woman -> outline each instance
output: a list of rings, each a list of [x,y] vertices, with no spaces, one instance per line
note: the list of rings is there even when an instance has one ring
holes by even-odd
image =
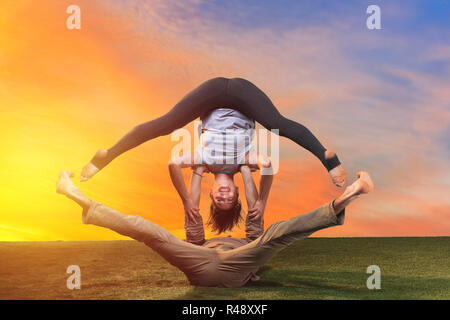
[[[239,189],[234,183],[234,175],[239,172],[242,165],[246,165],[255,169],[260,167],[264,170],[268,170],[271,165],[270,160],[262,155],[258,158],[260,164],[250,164],[249,155],[255,127],[255,122],[236,110],[225,108],[219,108],[202,117],[202,133],[200,137],[200,144],[194,152],[181,155],[171,159],[169,163],[170,176],[175,187],[183,202],[186,214],[194,219],[200,209],[191,202],[181,171],[182,168],[190,167],[194,169],[198,167],[202,167],[202,172],[207,171],[214,174],[214,184],[210,192],[211,203],[209,224],[212,226],[212,230],[221,233],[232,229],[239,221],[241,217],[241,202],[239,198]],[[252,219],[259,219],[258,208],[249,205]],[[193,174],[199,174],[195,170]]]
[[[256,121],[269,130],[278,129],[280,135],[288,138],[314,154],[329,172],[334,184],[340,187],[344,185],[347,177],[346,173],[335,153],[326,149],[310,131],[300,124],[286,118],[281,115],[268,97],[262,91],[249,81],[241,78],[234,78],[230,79],[218,77],[206,81],[185,96],[166,114],[159,118],[141,124],[137,126],[123,137],[111,148],[98,150],[92,159],[82,170],[81,180],[85,181],[93,176],[115,158],[121,154],[147,141],[163,135],[167,135],[177,129],[217,108],[226,107],[239,111],[247,117]]]

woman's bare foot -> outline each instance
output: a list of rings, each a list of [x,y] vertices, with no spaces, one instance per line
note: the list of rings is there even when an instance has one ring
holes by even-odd
[[[74,173],[69,171],[64,170],[60,174],[58,180],[56,184],[56,192],[64,195],[78,203],[84,210],[90,207],[93,201],[91,200],[83,194],[79,188],[75,186],[70,178],[74,177]]]
[[[339,187],[343,187],[345,185],[347,178],[347,174],[345,170],[342,165],[339,165],[329,171],[329,173],[331,177],[334,184]],[[326,159],[330,159],[334,157],[336,154],[332,151],[327,150],[325,153],[325,157]]]
[[[334,201],[334,206],[336,214],[337,213],[341,212],[349,203],[364,194],[368,193],[374,188],[374,184],[369,173],[364,171],[360,171],[357,175],[358,179],[345,189],[344,193]]]
[[[81,173],[80,180],[81,182],[86,181],[92,177],[93,176],[110,162],[108,159],[108,150],[104,149],[99,149],[89,163],[84,166]]]

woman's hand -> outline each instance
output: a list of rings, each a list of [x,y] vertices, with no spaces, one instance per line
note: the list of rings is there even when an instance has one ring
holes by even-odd
[[[201,222],[201,216],[199,212],[199,208],[196,206],[191,198],[186,199],[188,200],[183,201],[183,204],[186,217],[193,222],[197,223]]]
[[[258,199],[253,207],[248,209],[248,217],[250,221],[257,221],[259,218],[261,221],[261,225],[263,222],[263,217],[265,209],[265,205],[266,205],[265,201]]]

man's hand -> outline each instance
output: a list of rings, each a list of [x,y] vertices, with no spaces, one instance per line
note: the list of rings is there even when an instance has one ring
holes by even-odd
[[[199,208],[196,206],[191,198],[189,198],[185,201],[183,201],[183,204],[186,217],[193,222],[197,223],[201,222],[201,216],[199,212]]]
[[[198,174],[202,175],[204,173],[208,173],[209,171],[207,167],[203,165],[197,165],[192,167],[194,173],[195,171]]]
[[[250,221],[257,221],[255,220],[261,219],[261,224],[263,224],[263,217],[265,209],[265,205],[266,205],[265,201],[258,199],[253,207],[248,209],[248,217]]]
[[[262,168],[270,168],[271,166],[271,161],[270,157],[265,156],[261,154],[259,155],[258,156],[257,163],[255,164],[254,162],[253,164],[249,163],[247,165],[250,169],[253,172],[261,169]]]
[[[271,167],[271,161],[270,157],[265,156],[261,154],[260,154],[258,158],[258,164],[260,168],[267,168]]]
[[[247,165],[241,165],[239,168],[240,172],[242,173],[247,172],[251,172],[251,168]]]

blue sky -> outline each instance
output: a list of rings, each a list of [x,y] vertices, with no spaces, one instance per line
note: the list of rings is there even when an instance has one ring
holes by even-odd
[[[385,197],[392,196],[392,201],[387,206],[395,213],[418,215],[418,205],[406,205],[402,195],[408,194],[421,201],[423,205],[448,208],[449,202],[446,196],[450,183],[449,115],[450,61],[450,3],[445,1],[209,1],[194,0],[181,3],[174,1],[154,1],[145,6],[137,5],[135,12],[139,18],[135,26],[145,33],[146,28],[155,28],[163,38],[170,39],[195,57],[196,53],[206,54],[211,64],[185,66],[183,73],[194,76],[199,67],[217,72],[217,65],[230,65],[224,75],[247,77],[263,87],[284,113],[296,119],[302,119],[315,132],[320,132],[335,149],[340,151],[352,173],[362,166],[374,173]],[[366,8],[373,3],[381,8],[381,30],[368,30],[366,26]],[[282,155],[288,159],[301,157],[293,145],[286,143],[282,149]],[[129,1],[118,1],[120,10],[126,10]],[[373,205],[364,207],[376,217]],[[302,102],[304,96],[315,97]],[[299,102],[294,100],[297,91]],[[380,202],[382,196],[372,203]]]
[[[0,107],[8,112],[0,130],[4,138],[0,142],[9,150],[2,174],[9,187],[0,195],[5,206],[0,225],[4,225],[7,235],[14,230],[35,230],[41,240],[40,234],[52,234],[52,239],[111,239],[115,236],[105,231],[87,229],[79,224],[79,213],[73,205],[55,194],[54,185],[57,170],[81,168],[98,148],[110,146],[134,125],[161,115],[190,90],[207,79],[218,76],[247,78],[264,91],[284,115],[305,125],[329,148],[336,151],[352,179],[360,169],[370,171],[377,187],[364,201],[356,202],[344,229],[327,230],[325,236],[385,236],[450,235],[450,64],[449,1],[284,1],[128,0],[77,0],[82,10],[83,28],[78,32],[69,32],[61,22],[67,18],[66,8],[72,1],[42,1],[2,2],[4,28],[0,29],[0,58],[4,79]],[[164,226],[178,235],[183,235],[183,221],[179,217],[181,208],[167,173],[167,162],[173,142],[163,137],[122,156],[91,182],[81,187],[89,194],[119,210],[138,214]],[[314,208],[338,194],[320,162],[309,153],[286,139],[281,139],[280,170],[275,180],[268,207],[268,224]],[[381,30],[367,30],[366,25],[366,7],[372,3],[381,7]],[[68,219],[72,219],[70,233],[63,235]],[[16,16],[23,16],[23,24],[17,24]],[[23,202],[25,196],[33,201]]]

